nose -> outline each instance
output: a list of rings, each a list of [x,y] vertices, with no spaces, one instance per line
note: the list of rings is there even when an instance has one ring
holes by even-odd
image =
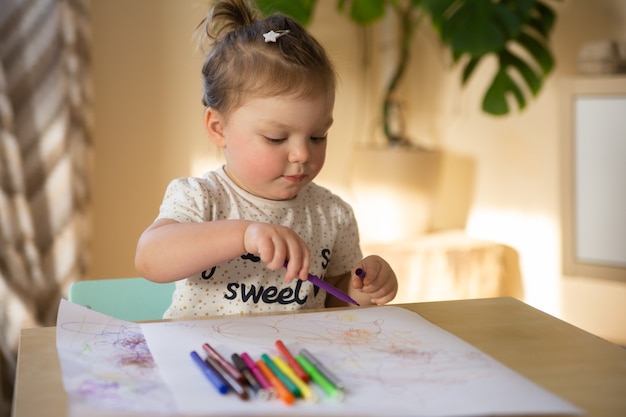
[[[290,149],[288,158],[289,162],[294,163],[303,163],[307,162],[310,158],[310,151],[308,147],[308,142],[299,140],[294,140]]]

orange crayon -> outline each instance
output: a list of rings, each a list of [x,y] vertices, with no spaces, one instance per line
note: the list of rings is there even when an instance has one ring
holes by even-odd
[[[274,374],[263,360],[258,360],[256,363],[260,370],[266,377],[270,382],[274,388],[277,394],[286,404],[290,405],[294,403],[295,399],[294,395]]]

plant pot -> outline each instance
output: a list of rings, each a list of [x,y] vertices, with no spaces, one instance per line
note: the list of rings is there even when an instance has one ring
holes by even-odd
[[[429,231],[433,215],[433,207],[438,189],[443,153],[438,151],[401,147],[369,147],[354,150],[354,161],[351,171],[351,183],[353,195],[353,205],[360,229],[361,241],[365,243],[382,243],[413,238]]]

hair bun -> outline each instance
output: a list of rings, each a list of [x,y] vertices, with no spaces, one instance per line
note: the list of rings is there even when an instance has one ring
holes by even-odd
[[[256,12],[246,0],[223,0],[216,3],[207,16],[199,26],[204,26],[207,36],[213,40],[219,40],[231,32],[240,28],[252,25],[258,20]]]

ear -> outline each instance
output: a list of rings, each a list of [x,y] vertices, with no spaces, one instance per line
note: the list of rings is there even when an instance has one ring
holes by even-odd
[[[209,107],[205,112],[205,128],[210,139],[214,143],[221,148],[226,148],[226,143],[224,134],[225,120],[223,114],[214,108]]]

